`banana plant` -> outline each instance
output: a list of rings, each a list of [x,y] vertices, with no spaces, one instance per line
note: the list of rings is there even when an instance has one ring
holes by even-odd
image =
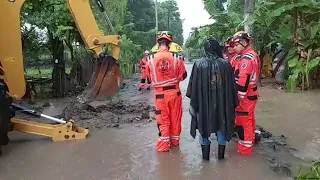
[[[255,20],[255,24],[259,32],[257,33],[260,47],[266,44],[270,45],[276,42],[280,42],[289,52],[285,62],[288,66],[288,69],[290,74],[287,80],[287,89],[291,92],[295,92],[298,83],[302,82],[302,89],[307,88],[310,86],[309,78],[312,70],[318,67],[319,63],[319,58],[316,57],[314,50],[319,49],[320,39],[319,27],[320,8],[318,5],[314,4],[312,0],[298,0],[294,3],[289,0],[260,0],[256,3]]]
[[[310,77],[312,70],[318,67],[320,63],[320,57],[316,57],[314,54],[314,50],[319,48],[320,38],[320,30],[319,21],[311,21],[303,27],[299,27],[296,31],[297,36],[299,39],[297,40],[298,48],[295,48],[295,52],[296,56],[288,61],[289,68],[291,69],[292,74],[289,76],[288,83],[291,92],[294,92],[296,88],[295,84],[296,84],[298,79],[301,78],[302,84],[302,89],[308,89],[310,86]]]
[[[320,162],[317,162],[313,164],[310,168],[309,172],[303,173],[302,174],[302,169],[301,167],[298,173],[298,176],[293,179],[298,180],[320,180]]]

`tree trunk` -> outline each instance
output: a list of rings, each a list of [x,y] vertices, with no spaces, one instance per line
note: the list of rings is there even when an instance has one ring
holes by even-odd
[[[244,18],[247,19],[244,26],[244,30],[248,33],[251,34],[252,28],[250,24],[248,23],[251,21],[254,10],[254,0],[245,0],[244,11]]]
[[[53,37],[53,34],[49,32],[49,40],[51,48],[51,50],[53,58],[53,65],[54,63],[52,75],[53,85],[52,89],[53,91],[53,97],[64,97],[66,93],[66,88],[65,84],[66,80],[65,67],[64,50],[64,46],[63,41],[60,40],[60,39]]]

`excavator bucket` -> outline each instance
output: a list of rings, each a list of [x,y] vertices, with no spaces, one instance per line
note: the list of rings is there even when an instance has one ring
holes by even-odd
[[[83,92],[79,97],[78,95],[78,100],[82,103],[88,103],[92,101],[105,99],[106,97],[110,97],[117,93],[121,86],[123,78],[123,76],[120,70],[120,67],[116,60],[111,56],[106,56],[101,59],[103,61],[96,61],[95,67],[96,66],[91,78],[87,86]]]

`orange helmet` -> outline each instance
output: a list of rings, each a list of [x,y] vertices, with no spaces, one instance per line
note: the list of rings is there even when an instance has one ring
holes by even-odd
[[[250,41],[254,39],[249,35],[249,34],[244,31],[240,31],[236,33],[235,33],[232,38],[232,43],[238,42],[245,39],[246,40]]]
[[[225,43],[225,47],[230,47],[231,45],[231,43],[232,37],[229,37]]]
[[[172,33],[169,31],[159,31],[157,35],[157,36],[156,40],[159,41],[161,39],[165,39],[171,42],[173,41]]]

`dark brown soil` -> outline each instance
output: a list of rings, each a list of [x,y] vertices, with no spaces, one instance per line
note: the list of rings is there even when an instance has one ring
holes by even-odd
[[[148,103],[146,99],[147,95],[144,94],[138,91],[137,87],[139,83],[139,79],[138,75],[135,75],[129,79],[126,79],[119,93],[119,97],[114,97],[110,99],[103,101],[98,101],[92,102],[88,104],[82,104],[78,102],[75,97],[71,98],[65,99],[62,104],[55,106],[60,106],[64,107],[61,113],[54,115],[54,117],[58,118],[62,118],[67,121],[70,120],[74,120],[77,126],[90,129],[96,128],[97,129],[109,127],[119,128],[121,124],[130,123],[146,123],[155,120],[154,110],[155,108]],[[40,112],[44,111],[45,108],[49,108],[51,106],[51,102],[39,102],[34,105],[28,105],[24,102],[23,104],[31,109],[36,110]],[[17,112],[16,117],[34,121],[47,123],[51,123],[49,120],[42,118],[35,118],[28,115]],[[135,100],[131,100],[134,96]],[[51,113],[47,114],[50,115]]]
[[[145,102],[129,103],[130,104],[121,101],[114,103],[107,102],[96,104],[85,104],[83,105],[76,102],[70,103],[70,105],[65,108],[59,117],[65,119],[71,119],[75,121],[78,126],[86,128],[99,128],[97,129],[108,127],[118,127],[122,124],[127,123],[140,123],[151,122],[154,118],[153,109],[150,105]]]

